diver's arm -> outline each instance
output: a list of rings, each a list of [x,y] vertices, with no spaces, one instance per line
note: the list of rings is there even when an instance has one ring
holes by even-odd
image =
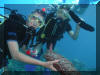
[[[9,41],[7,42],[8,46],[8,47],[10,51],[10,53],[13,59],[21,61],[26,63],[39,65],[43,66],[47,68],[49,68],[55,71],[57,70],[52,66],[54,65],[50,65],[56,62],[57,64],[58,61],[47,62],[43,62],[28,56],[20,52],[19,51],[19,47],[17,41]]]
[[[40,65],[44,63],[40,61],[39,61],[28,56],[20,52],[19,51],[19,47],[17,42],[15,41],[8,41],[7,44],[8,42],[8,46],[12,57],[16,60],[22,61],[30,64],[35,64]]]
[[[79,22],[76,26],[76,28],[75,32],[71,30],[68,32],[69,34],[73,39],[73,40],[77,40],[79,33],[80,29]]]

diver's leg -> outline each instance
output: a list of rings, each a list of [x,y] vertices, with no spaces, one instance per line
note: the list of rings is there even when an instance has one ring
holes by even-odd
[[[47,42],[47,50],[54,50],[56,44],[56,40],[55,40],[51,42],[49,42],[51,41]]]
[[[46,47],[47,45],[47,50],[49,50],[50,44],[52,42],[48,41],[47,40]]]
[[[52,43],[52,49],[54,50],[57,40],[54,40]]]

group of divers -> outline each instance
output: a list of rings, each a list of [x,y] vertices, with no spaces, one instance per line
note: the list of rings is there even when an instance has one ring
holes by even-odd
[[[4,16],[0,14],[0,44],[2,40],[7,40],[5,45],[5,41],[2,42],[4,42],[3,45],[1,43],[0,50],[0,63],[0,68],[4,68],[3,67],[8,65],[4,64],[3,64],[5,59],[6,60],[12,58],[16,59],[17,60],[32,64],[41,65],[40,61],[37,58],[39,58],[44,54],[44,50],[43,45],[46,44],[46,50],[54,50],[56,44],[59,39],[60,41],[63,37],[63,34],[66,32],[70,35],[72,39],[76,40],[78,37],[78,36],[80,29],[81,28],[87,31],[93,32],[95,30],[94,27],[93,27],[87,23],[81,18],[76,14],[81,13],[83,14],[88,7],[89,6],[81,5],[83,6],[75,5],[67,5],[69,4],[58,5],[54,4],[56,5],[48,5],[49,7],[47,10],[46,8],[38,9],[34,10],[28,17],[28,19],[26,19],[24,15],[20,14],[18,14],[16,10],[13,10],[9,8],[4,7],[0,7],[1,8],[7,9],[7,10],[11,11],[11,13]],[[20,54],[19,60],[17,57],[17,52],[16,50],[14,54],[14,50],[13,48],[18,48],[24,51],[25,55],[26,55],[30,56],[31,57],[29,57],[25,56],[25,57],[27,60],[24,59],[24,56],[23,54]],[[61,61],[59,60],[53,60],[55,61],[46,62],[46,66],[42,65],[43,66],[50,69],[55,70],[55,68],[50,64]],[[75,31],[73,31],[71,26],[69,22],[71,21],[72,20],[77,24],[76,27]],[[34,58],[35,58],[38,60],[32,60]],[[15,43],[13,41],[17,42],[17,44]],[[4,36],[2,39],[1,36]],[[3,62],[3,63],[1,62],[2,60]],[[20,57],[23,56],[22,58]],[[34,63],[29,63],[32,62]],[[17,40],[16,38],[17,36]],[[15,46],[17,45],[17,47]],[[8,59],[7,57],[8,55]],[[32,59],[31,58],[29,58],[32,57]]]

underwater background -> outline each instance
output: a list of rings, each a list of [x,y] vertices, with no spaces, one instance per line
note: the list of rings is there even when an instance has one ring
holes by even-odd
[[[77,12],[75,13],[86,21],[85,22],[91,25],[95,28],[95,31],[93,32],[89,32],[83,29],[80,30],[79,36],[77,40],[75,40],[71,39],[71,38],[66,32],[64,35],[63,39],[61,39],[61,40],[57,42],[55,49],[55,53],[56,52],[60,54],[71,61],[75,66],[78,70],[83,71],[95,71],[96,69],[96,7],[95,2],[94,4],[90,4],[86,9],[84,12],[84,13],[81,14]],[[54,1],[55,5],[57,3],[61,3],[56,0],[50,0],[50,2],[45,0],[40,0],[36,1],[34,0],[34,2],[32,0],[30,0],[27,4],[27,0],[26,2],[23,0],[20,2],[19,2],[16,0],[15,0],[12,2],[11,0],[7,0],[5,1],[1,1],[1,6],[3,6],[13,9],[17,9],[18,11],[18,13],[20,13],[26,16],[26,17],[34,10],[39,8],[40,9],[48,7],[49,6],[45,4],[52,4]],[[27,64],[13,60],[8,60],[10,61],[8,66],[8,70],[11,71],[26,71],[25,66]],[[39,66],[33,66],[32,70],[34,67],[35,71],[41,71],[48,70],[44,68]],[[74,30],[75,30],[76,24],[73,20],[70,23],[73,29]],[[71,2],[71,0],[65,0],[65,2],[61,2],[63,3],[62,4],[67,2],[67,3],[70,4],[74,1]],[[5,10],[5,13],[2,9],[1,11],[3,15],[3,13],[8,14],[11,12]],[[75,4],[78,4],[78,0],[76,0]],[[44,60],[42,57],[39,59]],[[91,0],[92,3],[93,0]],[[31,4],[32,2],[34,3],[32,4]],[[39,4],[36,3],[40,2],[39,3]],[[63,0],[59,0],[61,1]],[[68,2],[68,1],[70,2],[68,3]],[[83,3],[84,5],[84,2]],[[30,68],[29,69],[30,71]]]

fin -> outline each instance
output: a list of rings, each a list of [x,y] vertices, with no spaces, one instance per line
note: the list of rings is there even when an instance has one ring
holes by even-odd
[[[92,25],[87,24],[82,20],[80,20],[82,19],[78,17],[74,12],[70,10],[69,13],[73,20],[77,23],[81,22],[80,25],[80,27],[88,31],[93,32],[95,30],[94,27],[90,26]]]
[[[94,27],[90,26],[92,25],[86,24],[86,23],[82,21],[80,24],[80,27],[88,31],[93,32],[95,30]]]

